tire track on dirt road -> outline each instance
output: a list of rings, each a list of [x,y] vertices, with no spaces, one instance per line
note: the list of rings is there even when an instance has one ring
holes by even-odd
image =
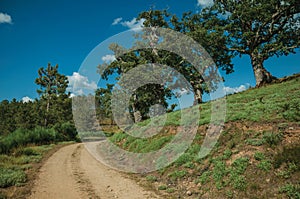
[[[109,199],[117,198],[122,199],[152,199],[159,198],[155,193],[145,190],[134,181],[128,178],[124,177],[124,175],[103,165],[98,161],[94,159],[86,149],[83,144],[73,144],[62,148],[52,155],[41,168],[32,190],[32,194],[28,197],[31,199],[57,199],[61,198],[68,199],[94,198]]]

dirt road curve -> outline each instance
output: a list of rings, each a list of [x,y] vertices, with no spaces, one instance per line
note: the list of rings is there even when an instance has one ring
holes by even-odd
[[[130,179],[124,177],[124,175],[103,165],[92,157],[82,144],[74,144],[62,148],[49,158],[41,169],[38,178],[35,182],[30,199],[62,199],[93,198],[110,199],[114,198],[125,199],[147,199],[160,198],[153,193],[145,190]]]

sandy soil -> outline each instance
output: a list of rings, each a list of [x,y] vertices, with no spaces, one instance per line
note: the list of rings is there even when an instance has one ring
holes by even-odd
[[[50,157],[41,168],[38,177],[34,183],[32,194],[28,197],[31,199],[45,199],[49,198],[53,199],[60,198],[66,199],[89,198],[93,198],[109,199],[113,198],[128,199],[150,199],[159,198],[156,194],[145,190],[134,181],[128,178],[123,174],[105,166],[98,161],[94,159],[86,149],[83,144],[74,144],[62,148]]]

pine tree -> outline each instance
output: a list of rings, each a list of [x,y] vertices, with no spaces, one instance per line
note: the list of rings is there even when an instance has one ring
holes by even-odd
[[[37,91],[40,96],[40,110],[42,115],[44,119],[43,126],[50,127],[54,125],[58,122],[61,123],[64,121],[70,121],[71,113],[71,106],[69,97],[70,93],[66,94],[66,89],[68,85],[68,80],[66,76],[58,72],[58,65],[52,67],[50,62],[46,68],[41,67],[38,71],[39,77],[34,82],[41,87]]]

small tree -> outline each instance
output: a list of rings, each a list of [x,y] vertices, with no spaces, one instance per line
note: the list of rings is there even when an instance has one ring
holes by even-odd
[[[107,84],[107,88],[101,88],[97,89],[95,94],[96,106],[96,110],[98,118],[102,124],[107,118],[108,120],[109,118],[111,126],[113,123],[113,119],[111,107],[111,98],[113,85],[111,84]]]
[[[166,108],[168,105],[166,101],[171,96],[169,89],[162,87],[164,86],[153,84],[148,84],[143,86],[136,81],[154,78],[158,72],[154,71],[150,76],[142,74],[139,76],[132,77],[127,80],[125,84],[119,84],[120,87],[124,89],[128,86],[133,85],[141,85],[141,87],[133,90],[132,96],[130,99],[129,107],[129,111],[133,118],[136,123],[148,117],[147,114],[150,106],[157,103],[161,104]],[[126,73],[137,66],[146,64],[155,63],[159,62],[158,58],[150,49],[133,50],[126,53],[126,49],[119,45],[114,43],[110,45],[110,48],[114,53],[117,58],[116,60],[109,64],[105,63],[98,66],[98,73],[101,74],[101,78],[107,80],[112,74],[116,74],[116,80],[119,80],[121,75]],[[98,90],[98,95],[102,92],[107,91],[103,90]],[[106,68],[106,70],[102,71],[102,68]],[[107,110],[110,111],[110,108],[107,107]],[[112,94],[106,93],[107,96]],[[122,103],[119,99],[118,103]],[[111,91],[112,87],[111,87],[109,92]]]
[[[41,111],[44,117],[44,126],[46,127],[54,125],[57,122],[63,123],[63,121],[69,121],[72,117],[71,110],[71,106],[69,97],[70,93],[66,94],[66,89],[68,85],[68,80],[66,76],[59,73],[58,70],[58,65],[52,67],[50,62],[46,68],[39,68],[38,73],[39,77],[34,82],[41,87],[37,91],[41,97],[40,102],[41,100]]]
[[[258,87],[271,82],[275,79],[264,67],[264,61],[275,55],[278,56],[287,55],[291,53],[295,53],[295,49],[300,46],[300,0],[215,0],[212,7],[204,11],[206,14],[208,21],[222,21],[224,26],[217,26],[213,27],[216,32],[223,32],[228,38],[228,45],[222,50],[229,50],[235,55],[246,55],[250,56],[252,67],[256,81],[256,86]]]

